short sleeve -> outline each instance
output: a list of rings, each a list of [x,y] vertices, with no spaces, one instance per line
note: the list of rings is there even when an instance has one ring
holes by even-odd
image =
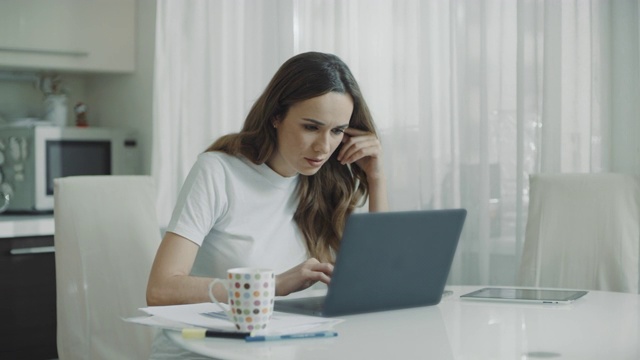
[[[167,230],[186,238],[200,246],[207,235],[222,215],[226,212],[227,204],[226,192],[224,188],[226,175],[225,168],[221,162],[218,154],[209,152],[200,155],[188,175],[181,189],[170,221]]]

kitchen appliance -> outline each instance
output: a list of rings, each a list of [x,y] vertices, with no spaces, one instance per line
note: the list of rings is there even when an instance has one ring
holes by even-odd
[[[0,128],[0,194],[0,201],[7,197],[10,203],[6,207],[6,212],[51,212],[53,208],[53,178],[78,175],[132,175],[139,174],[140,166],[140,158],[135,131],[121,128],[83,128],[34,125],[32,126],[5,126]]]

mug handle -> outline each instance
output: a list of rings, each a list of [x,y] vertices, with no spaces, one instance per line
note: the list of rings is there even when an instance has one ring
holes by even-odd
[[[8,207],[10,203],[10,198],[9,194],[3,193],[5,192],[0,192],[0,196],[3,200],[4,198],[4,202],[0,207],[0,213],[4,212]]]
[[[224,311],[227,316],[228,320],[233,322],[233,313],[225,308],[215,297],[213,294],[213,287],[216,283],[220,283],[228,292],[228,288],[222,280],[215,278],[217,279],[215,279],[209,283],[208,290],[208,294],[211,301],[217,305]]]

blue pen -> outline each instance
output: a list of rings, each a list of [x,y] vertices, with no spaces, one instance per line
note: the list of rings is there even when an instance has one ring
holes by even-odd
[[[244,339],[248,342],[271,341],[277,340],[298,339],[313,338],[330,337],[334,337],[338,335],[337,332],[329,331],[320,331],[322,332],[299,333],[295,334],[277,335],[255,336],[249,336]]]

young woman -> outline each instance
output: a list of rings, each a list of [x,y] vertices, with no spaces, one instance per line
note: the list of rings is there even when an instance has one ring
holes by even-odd
[[[147,301],[149,306],[205,302],[209,302],[208,285],[215,278],[224,278],[227,269],[235,267],[255,267],[270,268],[276,270],[276,295],[280,296],[305,289],[317,282],[329,283],[346,218],[357,207],[368,201],[370,211],[386,211],[388,206],[382,162],[382,151],[371,115],[355,79],[346,64],[335,55],[310,52],[294,56],[282,65],[251,109],[240,132],[221,137],[198,158],[184,183],[165,236],[158,250],[148,282]],[[218,283],[213,289],[214,296],[222,301],[227,299],[226,290]]]

